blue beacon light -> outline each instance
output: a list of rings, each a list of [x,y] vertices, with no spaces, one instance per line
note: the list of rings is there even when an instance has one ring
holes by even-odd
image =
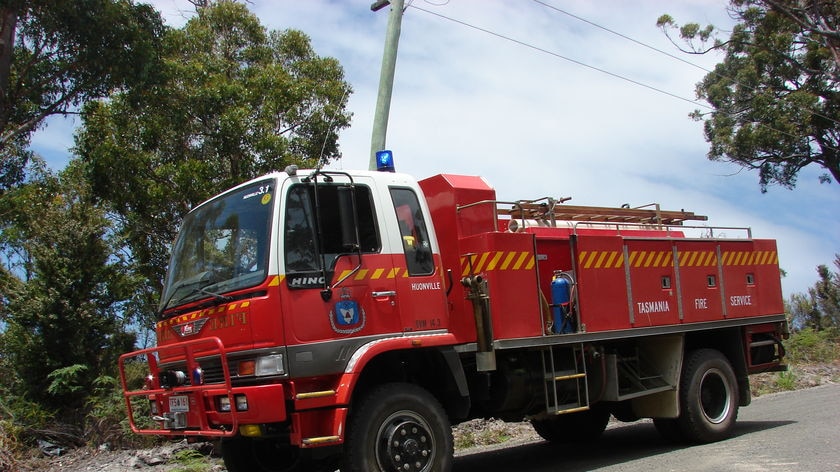
[[[384,172],[395,172],[394,162],[393,158],[393,154],[391,150],[382,150],[376,152],[376,157],[377,171]]]

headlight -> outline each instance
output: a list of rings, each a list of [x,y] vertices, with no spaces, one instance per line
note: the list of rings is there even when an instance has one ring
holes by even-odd
[[[251,360],[243,360],[238,362],[236,375],[240,377],[247,376],[261,376],[284,375],[285,371],[282,354],[274,354],[256,358]]]
[[[285,371],[283,363],[283,354],[275,354],[257,358],[256,362],[255,375],[258,376],[281,375],[285,374]]]

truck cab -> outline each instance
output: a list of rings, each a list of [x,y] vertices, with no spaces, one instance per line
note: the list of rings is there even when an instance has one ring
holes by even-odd
[[[341,434],[333,434],[346,415],[349,393],[336,401],[341,382],[363,351],[381,340],[406,339],[407,335],[439,335],[447,333],[449,321],[440,251],[423,194],[415,180],[400,173],[301,170],[291,167],[284,172],[271,173],[238,186],[198,206],[186,216],[174,245],[159,308],[160,319],[156,324],[157,346],[123,356],[121,364],[148,360],[151,369],[142,390],[124,384],[133,429],[140,434],[172,434],[230,438],[239,435],[291,437],[296,447],[343,441]],[[313,410],[336,402],[345,404],[328,415]],[[147,406],[139,399],[148,398],[148,418],[139,417]]]

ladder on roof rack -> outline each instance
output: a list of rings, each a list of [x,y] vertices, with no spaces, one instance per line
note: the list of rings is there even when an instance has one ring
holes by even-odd
[[[675,211],[661,210],[659,204],[653,204],[635,208],[622,208],[566,205],[560,203],[569,198],[558,200],[548,198],[546,202],[538,203],[534,201],[521,201],[513,203],[509,209],[500,208],[496,209],[500,215],[508,215],[513,219],[528,219],[553,222],[558,221],[604,222],[611,223],[669,225],[682,225],[684,221],[707,221],[708,217],[683,210]]]

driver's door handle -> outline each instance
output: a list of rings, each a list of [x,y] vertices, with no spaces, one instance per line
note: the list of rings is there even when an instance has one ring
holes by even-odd
[[[392,290],[393,291],[375,291],[371,292],[371,296],[374,298],[391,297],[396,296],[397,292]]]

